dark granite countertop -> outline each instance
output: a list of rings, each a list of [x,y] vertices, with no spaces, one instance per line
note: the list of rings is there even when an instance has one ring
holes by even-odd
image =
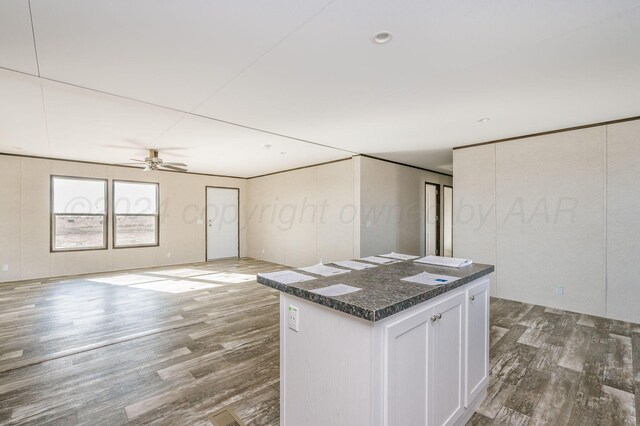
[[[474,264],[461,268],[440,267],[416,263],[412,260],[408,260],[359,271],[353,270],[349,273],[328,277],[321,277],[305,271],[295,271],[318,278],[312,280],[288,285],[284,285],[260,276],[256,277],[259,283],[306,300],[373,322],[378,321],[455,289],[494,271],[493,265]],[[422,272],[459,277],[457,280],[438,286],[432,286],[408,282],[400,279],[416,275]],[[363,289],[359,291],[335,297],[326,297],[309,291],[335,284],[344,284]],[[330,266],[346,269],[336,265],[328,264]]]

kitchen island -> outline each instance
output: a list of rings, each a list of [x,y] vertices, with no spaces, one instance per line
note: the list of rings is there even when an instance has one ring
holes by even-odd
[[[322,277],[300,271],[317,279],[286,285],[258,275],[258,283],[280,290],[280,376],[281,426],[346,425],[444,425],[465,424],[485,396],[488,378],[489,334],[489,274],[494,270],[493,266],[474,264],[459,269],[426,265],[410,261],[399,261],[395,263],[329,277]],[[422,272],[456,277],[445,284],[434,286],[409,282],[401,280]],[[327,297],[311,291],[342,283],[361,290],[339,296]],[[291,313],[298,317],[292,323]]]

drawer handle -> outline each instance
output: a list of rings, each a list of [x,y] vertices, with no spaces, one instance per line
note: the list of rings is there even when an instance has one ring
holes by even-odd
[[[475,296],[473,295],[470,296],[471,301],[474,301],[475,300]]]

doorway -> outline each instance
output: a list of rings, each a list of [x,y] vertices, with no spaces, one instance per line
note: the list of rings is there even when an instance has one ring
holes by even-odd
[[[239,257],[239,188],[213,187],[208,186],[206,189],[206,261],[212,260],[235,257]]]
[[[425,182],[425,255],[440,255],[440,203],[439,201],[440,185],[427,182]]]

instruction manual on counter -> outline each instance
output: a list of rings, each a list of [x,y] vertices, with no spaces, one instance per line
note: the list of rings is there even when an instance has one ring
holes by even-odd
[[[341,269],[325,265],[321,263],[313,266],[300,268],[298,269],[300,270],[311,273],[327,277],[328,276],[332,276],[351,272],[349,270]]]
[[[327,297],[334,297],[343,295],[362,290],[361,288],[353,287],[348,285],[342,284],[337,284],[329,286],[313,290],[310,290],[310,292]]]
[[[397,253],[393,252],[392,252],[388,254],[379,255],[384,257],[391,258],[399,260],[411,260],[419,258],[419,256],[404,254]]]
[[[259,273],[258,276],[283,284],[287,285],[299,282],[307,281],[317,279],[314,277],[310,276],[293,271],[287,270],[285,271],[281,271],[269,273]]]
[[[362,270],[372,268],[374,268],[378,265],[374,265],[367,263],[360,262],[349,260],[345,260],[347,261],[339,261],[331,262],[334,264],[343,267],[349,268],[355,270]]]
[[[440,266],[460,268],[466,266],[471,265],[473,262],[469,259],[455,258],[429,255],[416,260],[414,262],[433,265]]]
[[[459,278],[450,276],[433,274],[426,272],[421,273],[410,277],[404,278],[400,281],[405,281],[410,282],[427,285],[440,285],[457,280]]]
[[[382,257],[374,256],[370,256],[368,257],[363,258],[359,259],[361,260],[378,264],[385,264],[394,263],[398,261],[396,260]]]

